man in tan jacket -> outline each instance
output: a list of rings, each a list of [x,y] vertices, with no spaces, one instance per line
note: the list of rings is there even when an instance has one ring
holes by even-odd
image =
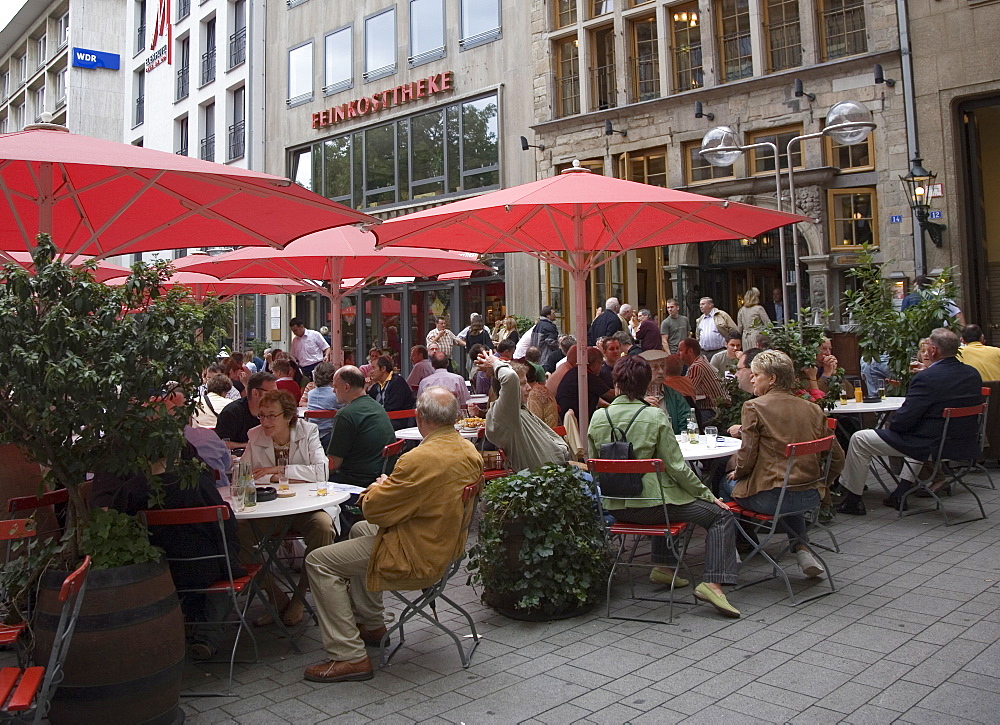
[[[382,590],[414,591],[427,587],[440,579],[448,565],[464,551],[468,524],[462,499],[464,488],[482,479],[484,459],[474,446],[458,434],[453,425],[458,416],[458,401],[450,391],[434,386],[423,392],[417,400],[416,421],[424,440],[418,447],[399,458],[390,476],[382,476],[370,485],[359,501],[367,520],[354,525],[347,540],[314,550],[306,558],[306,566],[314,597],[323,643],[330,660],[306,668],[305,679],[324,683],[372,679],[373,673],[364,645],[377,646],[386,630],[383,617]]]

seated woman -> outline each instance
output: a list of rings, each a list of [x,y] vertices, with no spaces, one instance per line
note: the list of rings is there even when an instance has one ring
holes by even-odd
[[[313,388],[305,392],[307,410],[338,410],[345,406],[338,399],[332,388],[332,381],[337,369],[335,364],[325,361],[318,364],[313,371]],[[329,444],[333,426],[333,418],[318,418],[315,422],[319,431],[320,443],[325,452]]]
[[[727,487],[735,501],[745,508],[765,514],[775,514],[787,466],[784,450],[787,444],[819,439],[830,435],[824,411],[816,404],[796,396],[792,391],[796,383],[794,364],[784,352],[767,350],[756,355],[750,365],[754,397],[743,404],[740,433],[743,445],[736,455],[736,468],[729,475]],[[828,485],[827,480],[820,479],[820,455],[811,455],[796,460],[782,504],[782,511],[803,511],[780,522],[798,559],[798,564],[805,576],[818,577],[825,572],[804,544],[808,541],[804,512],[818,507]],[[844,468],[844,452],[834,440],[829,481],[833,480]]]
[[[566,463],[571,453],[561,437],[555,434],[551,427],[525,406],[530,390],[525,366],[488,355],[484,351],[475,362],[481,370],[492,369],[497,398],[486,413],[486,435],[489,440],[504,451],[514,470],[533,468],[549,463]]]
[[[250,462],[255,480],[267,479],[277,483],[283,468],[290,482],[312,482],[327,481],[329,462],[320,443],[319,431],[315,424],[297,418],[296,400],[283,390],[271,390],[262,395],[259,405],[259,417],[261,424],[249,431],[245,456]],[[291,516],[291,528],[301,534],[305,541],[307,553],[316,548],[332,544],[336,535],[334,522],[339,515],[339,506],[333,505],[323,510]],[[282,612],[282,621],[290,627],[302,620],[304,607],[301,597],[306,585],[306,575],[303,569],[298,589],[290,603],[284,592],[272,582],[267,582],[268,590],[276,609]],[[256,520],[253,528],[242,522],[240,528],[241,555],[248,557],[256,541],[254,534],[262,537],[281,532],[287,520],[276,517]],[[266,617],[257,623],[268,624]]]
[[[544,379],[539,381],[538,371],[541,367],[530,364],[524,364],[526,380],[530,389],[525,404],[528,410],[547,424],[551,429],[559,425],[558,406],[554,396],[544,384]]]
[[[735,543],[735,520],[728,507],[701,482],[684,460],[667,416],[658,408],[647,405],[643,399],[652,378],[651,366],[640,355],[620,359],[613,371],[613,378],[618,395],[606,409],[594,411],[588,434],[590,457],[599,457],[601,445],[612,441],[612,426],[623,430],[628,426],[627,439],[632,443],[636,459],[663,459],[664,474],[647,474],[643,476],[641,498],[649,499],[650,506],[630,507],[627,499],[604,498],[604,507],[620,521],[642,524],[665,524],[661,494],[671,523],[689,522],[707,529],[703,582],[695,588],[694,597],[710,604],[725,617],[738,618],[741,613],[729,603],[721,588],[721,584],[735,584],[737,580],[737,561]],[[658,567],[651,572],[651,581],[680,587],[689,585],[686,580],[674,577],[673,571],[664,567]],[[668,563],[666,542],[656,536],[653,540],[653,563]]]

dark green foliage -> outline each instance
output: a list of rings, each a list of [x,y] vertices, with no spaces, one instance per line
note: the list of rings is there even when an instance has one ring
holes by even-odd
[[[823,326],[804,323],[799,320],[791,320],[782,325],[770,324],[765,332],[769,337],[772,349],[779,350],[788,354],[800,375],[800,379],[804,383],[804,377],[800,372],[806,368],[816,368],[819,349],[824,339],[827,335]],[[843,368],[839,368],[828,380],[828,390],[823,398],[815,401],[826,410],[831,410],[836,404],[841,391],[844,374]],[[809,319],[812,315],[812,309],[803,307],[801,319]],[[828,317],[829,312],[823,316]]]
[[[596,503],[589,484],[580,469],[550,464],[533,470],[520,472],[488,483],[483,494],[483,509],[477,542],[470,551],[471,582],[483,585],[489,591],[511,596],[519,610],[541,614],[554,614],[593,604],[601,596],[610,568],[609,555],[602,522],[598,519]],[[522,532],[523,540],[516,552],[508,548]]]
[[[157,561],[163,553],[150,544],[147,533],[135,518],[114,510],[96,510],[92,512],[90,521],[83,534],[82,541],[82,553],[92,556],[92,566],[96,570]]]
[[[710,423],[718,428],[720,435],[727,435],[730,427],[741,423],[741,414],[743,403],[754,397],[740,388],[738,381],[735,377],[727,377],[722,383],[729,396],[730,400],[728,404],[722,400],[718,401],[716,415]]]
[[[521,315],[512,315],[515,319],[518,332],[522,335],[535,324],[535,320]]]
[[[919,340],[928,336],[933,329],[943,327],[959,330],[958,320],[948,312],[949,302],[957,297],[957,290],[952,280],[953,268],[946,269],[924,292],[920,301],[901,313],[894,308],[890,283],[883,273],[884,264],[876,263],[871,249],[866,246],[860,256],[859,264],[846,272],[857,281],[858,291],[845,290],[846,307],[858,338],[859,347],[863,359],[876,360],[884,353],[888,354],[891,376],[901,384],[890,389],[893,394],[904,395],[911,377],[910,361],[916,355]]]

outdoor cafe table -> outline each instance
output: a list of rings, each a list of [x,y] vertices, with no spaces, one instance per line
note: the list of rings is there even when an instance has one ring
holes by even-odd
[[[844,405],[838,403],[833,410],[829,411],[829,415],[856,415],[860,418],[863,413],[872,413],[877,414],[874,428],[878,429],[884,427],[891,413],[899,409],[905,401],[905,397],[887,397],[879,401],[870,403],[851,401]],[[885,457],[878,456],[872,459],[870,470],[884,490],[888,494],[890,490],[886,483],[882,478],[876,466],[876,461],[894,481],[898,483],[897,477]]]
[[[423,437],[417,427],[411,427],[395,431],[396,440],[417,441],[422,441]],[[465,438],[469,440],[477,440],[479,436],[479,429],[474,429],[470,430],[462,429],[457,431]]]
[[[303,483],[290,483],[291,490],[295,492],[296,496],[284,498],[280,497],[272,501],[258,502],[255,507],[241,511],[235,506],[228,491],[223,491],[223,497],[233,508],[237,521],[248,521],[260,547],[262,568],[261,573],[263,582],[271,573],[271,569],[276,565],[279,573],[291,590],[293,596],[305,596],[297,593],[298,588],[290,570],[280,560],[277,553],[291,527],[291,517],[298,514],[311,513],[333,505],[338,505],[350,499],[350,489],[357,488],[327,483],[328,495],[320,497],[316,491],[316,483],[305,482]],[[263,536],[253,522],[274,517],[285,517],[284,525],[275,536]],[[276,621],[290,641],[297,652],[299,648],[279,616]],[[310,614],[314,616],[313,610],[303,598],[304,603]]]

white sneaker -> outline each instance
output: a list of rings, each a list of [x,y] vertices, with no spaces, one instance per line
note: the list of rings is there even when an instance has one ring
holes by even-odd
[[[802,549],[796,552],[798,565],[804,575],[811,578],[821,577],[825,572],[824,568],[818,562],[811,552],[805,549]]]

